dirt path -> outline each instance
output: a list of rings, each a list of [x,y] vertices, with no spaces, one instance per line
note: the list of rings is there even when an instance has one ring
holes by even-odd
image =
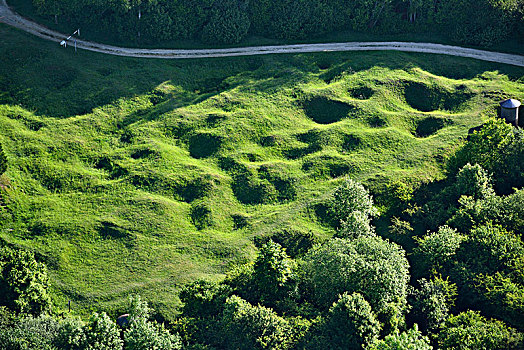
[[[81,40],[77,40],[77,48],[108,54],[132,57],[172,59],[238,56],[273,54],[284,54],[337,51],[368,51],[389,50],[409,52],[442,54],[463,57],[524,67],[524,56],[445,45],[429,43],[395,42],[358,42],[311,44],[304,44],[273,46],[264,46],[218,49],[142,49],[118,47]],[[65,39],[67,35],[49,29],[39,24],[26,19],[11,10],[6,4],[6,0],[1,0],[0,5],[0,21],[44,39],[59,42]],[[68,42],[71,47],[73,42]]]

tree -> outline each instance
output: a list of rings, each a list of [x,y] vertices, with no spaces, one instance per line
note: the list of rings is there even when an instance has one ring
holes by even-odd
[[[409,275],[408,271],[409,265],[401,247],[377,237],[361,237],[351,241],[344,239],[332,239],[323,244],[312,249],[304,258],[302,279],[303,283],[303,293],[319,307],[327,309],[336,299],[339,294],[346,292],[350,293],[359,292],[367,300],[382,322],[392,322],[392,328],[402,319],[402,314],[405,308]]]
[[[519,327],[523,327],[524,311],[524,304],[521,298],[524,287],[524,244],[520,238],[498,226],[486,225],[477,228],[471,231],[456,253],[456,265],[450,272],[450,279],[456,283],[459,288],[458,302],[464,306],[474,307],[489,315],[500,317],[504,321]]]
[[[250,26],[250,21],[247,12],[247,3],[243,0],[224,0],[215,2],[209,21],[204,27],[202,31],[202,39],[204,42],[211,43],[234,44],[239,42],[246,36]]]
[[[442,28],[453,40],[463,43],[476,45],[489,46],[505,39],[514,29],[515,22],[513,14],[515,11],[514,7],[518,6],[518,1],[476,0],[448,0],[442,2],[440,12]]]
[[[45,265],[36,261],[33,253],[19,249],[0,248],[0,305],[4,305],[16,312],[27,313],[34,315],[38,315],[48,310],[50,306],[50,300],[48,292],[49,281]]]
[[[73,350],[82,349],[86,346],[87,342],[86,335],[84,329],[85,324],[80,319],[68,317],[61,321],[60,321],[58,333],[55,339],[54,343],[58,349],[67,350]]]
[[[498,225],[509,231],[520,232],[524,229],[524,189],[520,189],[509,195],[505,196],[492,196],[482,199],[476,200],[471,197],[460,197],[459,202],[460,206],[453,214],[448,223],[453,226],[465,232],[470,230],[474,227],[483,226],[489,224]]]
[[[447,226],[444,226],[439,228],[438,232],[428,234],[421,238],[416,238],[418,245],[413,252],[416,270],[416,276],[421,276],[426,275],[433,270],[440,271],[449,267],[449,266],[453,261],[456,253],[462,242],[464,241],[465,237],[453,229]]]
[[[162,1],[155,1],[149,0],[141,19],[141,26],[146,37],[153,41],[166,40],[171,39],[173,34],[172,25],[172,20],[168,11],[169,9],[166,3]]]
[[[284,297],[284,293],[289,285],[290,280],[293,276],[293,261],[287,255],[285,251],[279,244],[270,240],[260,248],[259,254],[255,262],[254,269],[254,281],[260,294],[260,301],[272,306],[278,301]]]
[[[307,253],[319,240],[312,231],[304,232],[303,231],[287,228],[285,228],[272,235],[255,237],[254,242],[257,247],[261,247],[262,245],[270,240],[281,245],[286,250],[286,254],[294,259]]]
[[[455,185],[455,189],[458,196],[463,196],[461,195],[469,196],[476,200],[479,199],[483,199],[494,195],[494,191],[491,182],[491,178],[487,172],[478,164],[472,165],[468,163],[458,171]]]
[[[457,251],[457,260],[461,261],[471,270],[478,273],[492,274],[498,272],[505,272],[510,273],[514,271],[520,259],[524,258],[524,244],[520,238],[498,226],[487,225],[477,228],[471,231],[465,240]]]
[[[522,345],[522,334],[520,334],[514,329],[506,326],[503,322],[496,320],[488,320],[475,311],[470,310],[448,318],[443,327],[437,336],[439,348],[446,349],[475,350],[504,350],[521,349]]]
[[[422,279],[418,281],[421,287],[413,292],[413,308],[412,313],[415,317],[415,322],[421,325],[423,329],[428,329],[432,330],[437,328],[447,319],[451,308],[454,304],[457,291],[457,286],[439,277],[430,280]]]
[[[359,211],[353,211],[346,220],[341,223],[340,229],[336,232],[335,237],[341,238],[354,239],[359,237],[372,236],[376,236],[375,231],[373,226],[371,225],[369,216]]]
[[[220,338],[222,342],[219,348],[244,350],[263,349],[274,349],[276,350],[288,348],[291,328],[286,320],[280,317],[270,309],[262,306],[254,306],[237,296],[231,296],[225,303],[224,310],[220,322]]]
[[[121,350],[123,343],[120,337],[120,333],[115,323],[103,312],[99,314],[95,312],[91,316],[88,322],[83,328],[83,332],[85,337],[79,348],[87,350]]]
[[[467,163],[478,164],[489,173],[493,175],[496,193],[508,194],[512,192],[513,187],[521,188],[524,182],[524,131],[514,128],[499,117],[498,119],[491,119],[483,125],[481,129],[472,133],[469,137],[468,141],[453,155],[447,165],[450,173],[454,174]]]
[[[8,350],[55,350],[62,349],[54,346],[54,341],[58,334],[59,324],[57,320],[49,316],[42,315],[34,319],[32,316],[18,318],[13,326],[6,326],[0,325],[0,348]]]
[[[180,293],[179,297],[184,304],[183,309],[183,315],[190,317],[201,317],[216,316],[221,312],[226,299],[230,296],[232,292],[230,287],[224,284],[220,284],[199,280],[184,286]]]
[[[371,346],[368,350],[431,350],[433,349],[429,342],[428,337],[422,335],[418,328],[416,323],[413,328],[405,332],[392,334],[387,336],[383,339],[377,342]]]
[[[332,306],[328,312],[327,319],[322,327],[323,329],[322,339],[323,345],[329,344],[329,349],[364,349],[377,340],[381,327],[371,307],[361,294],[357,293],[349,294],[344,292]]]
[[[153,349],[172,350],[177,350],[182,349],[182,345],[179,336],[175,334],[171,334],[164,326],[148,320],[150,314],[150,310],[146,302],[141,300],[140,296],[131,296],[130,301],[129,323],[124,332],[125,350],[132,350]]]
[[[480,130],[477,130],[470,134],[468,140],[453,156],[448,163],[448,169],[453,173],[457,173],[459,169],[468,163],[478,164],[489,172],[499,163],[501,149],[508,141],[512,133],[512,127],[506,123],[501,119],[490,119],[484,124]]]
[[[390,0],[358,0],[353,3],[349,11],[350,23],[354,30],[366,30],[373,29],[383,18],[383,14],[391,15],[387,10],[392,1]]]
[[[360,217],[360,221],[364,220],[366,223],[369,218],[374,216],[377,212],[373,205],[373,199],[367,190],[360,184],[349,178],[347,178],[340,186],[336,188],[328,204],[330,217],[332,217],[336,226],[339,227],[346,221],[352,216]]]
[[[46,15],[50,15],[54,16],[55,24],[59,23],[58,22],[58,16],[63,13],[63,0],[33,0],[33,4],[37,10],[39,14]]]

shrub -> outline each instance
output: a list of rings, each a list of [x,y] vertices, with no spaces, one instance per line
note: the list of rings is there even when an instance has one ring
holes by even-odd
[[[288,347],[290,327],[289,323],[271,310],[262,306],[254,306],[237,296],[231,296],[225,303],[224,311],[220,319],[222,346],[221,348],[234,349],[285,349]]]
[[[455,187],[455,189],[458,196],[463,195],[472,197],[475,199],[482,199],[494,195],[494,191],[491,182],[491,178],[487,172],[478,164],[472,165],[468,163],[458,171]]]
[[[334,192],[329,202],[329,212],[338,227],[351,216],[352,216],[354,212],[359,212],[358,216],[365,218],[371,217],[376,214],[376,210],[373,205],[373,199],[367,190],[360,184],[348,178],[347,178]]]
[[[303,274],[304,290],[308,297],[320,307],[327,308],[337,297],[341,293],[346,292],[350,293],[357,292],[361,293],[381,319],[385,322],[399,322],[406,303],[409,276],[408,271],[409,265],[401,247],[377,237],[361,237],[351,241],[344,239],[333,239],[320,246],[314,247],[304,258]]]
[[[368,350],[432,350],[433,348],[429,343],[429,339],[421,334],[416,324],[415,324],[413,328],[405,332],[392,334],[387,336],[383,339],[377,342],[371,346]]]
[[[287,255],[284,249],[279,244],[270,240],[262,246],[254,266],[254,281],[260,293],[260,301],[272,306],[278,301],[282,299],[285,295],[286,288],[293,276],[293,261]]]
[[[46,266],[42,263],[36,261],[33,253],[18,249],[0,248],[0,305],[3,305],[17,312],[28,313],[34,315],[38,315],[50,309],[50,300],[48,292],[49,281]]]
[[[430,280],[422,279],[418,281],[421,288],[414,291],[413,295],[414,299],[412,304],[413,308],[412,312],[415,317],[415,321],[425,329],[435,329],[441,325],[448,317],[451,307],[454,305],[457,289],[455,285],[439,277]]]
[[[370,236],[375,236],[375,232],[370,222],[370,218],[361,212],[359,211],[353,211],[350,215],[346,220],[342,222],[340,228],[335,235],[335,237],[353,239],[361,237]]]
[[[184,286],[180,293],[180,300],[184,303],[183,310],[184,315],[190,317],[205,317],[218,315],[221,311],[227,297],[231,296],[231,290],[227,285],[204,281],[197,281]]]
[[[87,323],[83,328],[83,330],[85,337],[84,343],[80,348],[102,350],[117,350],[122,349],[123,343],[120,337],[120,333],[115,323],[104,313],[98,313],[94,312]]]
[[[439,228],[438,232],[428,234],[421,238],[416,238],[418,245],[413,252],[416,271],[416,276],[428,274],[432,270],[439,271],[449,266],[452,262],[458,249],[465,238],[455,230],[446,226],[444,226]]]
[[[481,349],[492,350],[503,350],[520,349],[522,345],[522,335],[518,333],[515,329],[508,327],[502,322],[497,320],[488,320],[475,311],[467,311],[451,317],[447,319],[444,326],[437,336],[438,343],[440,348],[445,349],[477,350]]]
[[[270,236],[259,237],[255,237],[255,245],[259,247],[266,243],[270,240],[281,245],[285,249],[287,254],[292,258],[294,258],[305,255],[318,241],[318,239],[311,231],[307,232],[303,232],[296,230],[286,228]]]
[[[130,303],[129,322],[124,331],[125,350],[132,350],[153,349],[172,350],[178,350],[182,349],[182,345],[178,335],[174,335],[164,328],[163,324],[159,325],[155,322],[149,322],[150,310],[146,302],[141,300],[140,296],[132,296],[129,300]]]
[[[57,350],[58,348],[54,346],[54,341],[58,334],[59,324],[56,320],[49,316],[40,316],[36,318],[30,317],[25,317],[17,319],[15,324],[9,327],[0,325],[0,348],[8,350]]]
[[[349,294],[344,292],[332,306],[329,311],[325,322],[322,327],[323,329],[322,339],[323,345],[329,344],[329,349],[364,349],[377,340],[381,327],[371,307],[361,294],[357,293]]]

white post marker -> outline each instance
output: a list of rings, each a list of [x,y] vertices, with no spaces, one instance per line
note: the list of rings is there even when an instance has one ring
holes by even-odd
[[[67,48],[67,41],[71,39],[75,34],[78,36],[80,36],[80,29],[77,29],[69,36],[64,40],[61,41],[60,44],[62,46],[65,48]],[[77,41],[75,37],[74,43],[75,49],[75,53],[77,50]]]

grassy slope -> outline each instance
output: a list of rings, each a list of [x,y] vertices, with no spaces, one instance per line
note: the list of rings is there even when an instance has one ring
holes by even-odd
[[[433,55],[376,52],[311,54],[202,60],[170,61],[121,58],[63,49],[0,25],[0,139],[11,163],[2,181],[8,185],[2,196],[6,206],[0,211],[3,224],[0,237],[9,242],[34,249],[50,268],[55,302],[63,306],[70,298],[81,314],[92,307],[115,311],[129,293],[140,292],[168,317],[176,312],[176,291],[182,283],[197,278],[217,278],[236,265],[253,259],[252,237],[289,227],[326,237],[332,233],[315,215],[315,206],[346,174],[368,183],[390,179],[424,180],[441,176],[440,159],[474,126],[479,125],[496,106],[496,102],[507,96],[524,99],[523,70],[471,60]],[[263,180],[265,171],[294,185],[296,197],[290,200],[273,200],[263,204],[244,204],[238,198],[245,195],[260,199],[260,193],[272,195],[281,185]],[[191,210],[201,202],[211,208],[213,225],[198,230],[191,219]],[[253,187],[235,194],[233,190],[241,181],[230,165],[248,171]]]

